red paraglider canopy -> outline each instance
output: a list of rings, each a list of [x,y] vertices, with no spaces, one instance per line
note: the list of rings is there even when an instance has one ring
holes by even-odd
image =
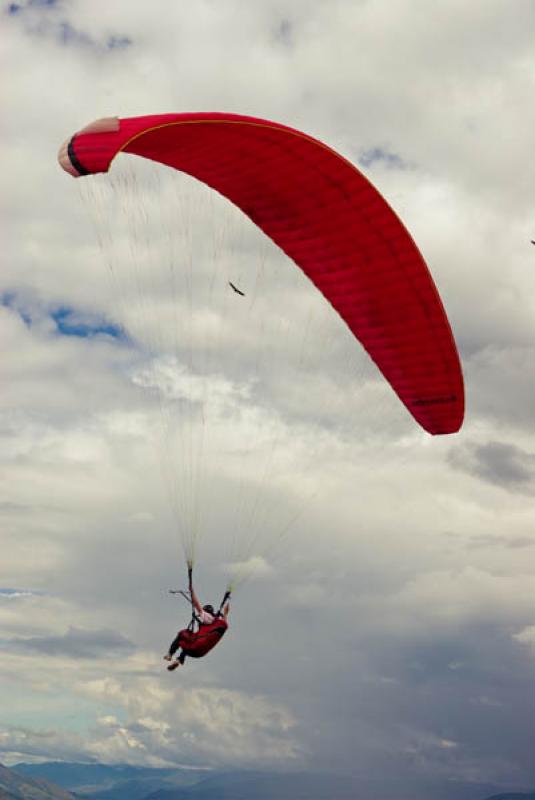
[[[75,135],[60,151],[59,160],[65,170],[76,176],[107,171],[116,153],[127,152],[157,161],[192,175],[230,199],[290,257],[317,286],[365,348],[417,422],[431,434],[454,433],[461,427],[464,413],[464,391],[460,361],[445,310],[424,260],[401,221],[374,187],[352,164],[321,142],[298,131],[273,122],[238,115],[215,113],[190,113],[99,120]]]

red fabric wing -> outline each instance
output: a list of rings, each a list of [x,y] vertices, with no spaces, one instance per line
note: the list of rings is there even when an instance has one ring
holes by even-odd
[[[194,176],[227,197],[248,215],[311,279],[357,337],[418,423],[433,435],[458,431],[464,416],[464,391],[460,362],[447,317],[428,268],[407,230],[380,194],[353,165],[320,142],[300,132],[272,122],[234,115],[214,114],[176,114],[125,119],[102,125],[75,135],[68,146],[69,170],[82,174],[106,171],[119,150],[158,161]]]

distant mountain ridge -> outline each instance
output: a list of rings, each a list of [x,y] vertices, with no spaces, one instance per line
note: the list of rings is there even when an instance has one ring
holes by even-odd
[[[70,792],[42,778],[37,778],[23,777],[14,770],[0,765],[0,800],[75,800],[75,796]]]
[[[369,780],[364,777],[358,780],[344,776],[296,773],[292,775],[262,774],[251,773],[247,775],[228,774],[209,777],[192,786],[174,791],[160,790],[148,796],[145,800],[431,800],[508,800],[535,800],[535,794],[505,794],[488,797],[488,786],[454,782],[432,781],[414,782]]]
[[[159,789],[173,789],[179,786],[188,786],[197,782],[200,776],[204,776],[207,771],[185,768],[155,768],[124,765],[107,765],[95,763],[55,762],[46,762],[41,764],[27,763],[16,764],[13,769],[24,776],[44,778],[74,793],[79,797],[94,800],[142,800]]]
[[[77,800],[431,800],[528,800],[535,800],[535,793],[500,793],[500,787],[492,784],[476,784],[430,779],[403,779],[393,780],[311,772],[264,772],[249,770],[211,771],[184,767],[166,768],[150,768],[125,765],[106,765],[93,763],[48,762],[40,764],[17,764],[13,770],[35,781],[41,777],[75,793]],[[22,800],[71,800],[72,795],[60,795],[22,796]],[[19,800],[18,795],[3,797],[0,793],[0,800]]]
[[[515,792],[511,793],[506,793],[492,796],[486,800],[535,800],[535,792],[522,793]]]

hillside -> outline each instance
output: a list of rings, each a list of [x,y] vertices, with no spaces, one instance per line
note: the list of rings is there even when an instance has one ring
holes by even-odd
[[[89,763],[48,762],[39,764],[19,764],[14,767],[20,779],[28,781],[41,790],[56,784],[73,793],[80,800],[431,800],[535,800],[535,793],[506,793],[496,785],[425,779],[372,779],[364,775],[354,776],[308,772],[281,773],[240,770],[213,771],[180,767],[162,769]],[[0,794],[0,800],[71,800],[72,794],[57,794],[62,790],[55,786],[56,794],[11,794],[4,797]]]
[[[0,800],[74,800],[74,794],[41,778],[31,778],[22,776],[15,771],[4,766],[0,765]]]

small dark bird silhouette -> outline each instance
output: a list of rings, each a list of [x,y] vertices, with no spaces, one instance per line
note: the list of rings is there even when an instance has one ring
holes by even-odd
[[[229,281],[230,288],[231,287],[234,291],[234,292],[241,296],[245,296],[244,292],[243,292],[239,289],[231,282]]]
[[[531,240],[531,242],[534,246],[535,244],[535,240]]]

